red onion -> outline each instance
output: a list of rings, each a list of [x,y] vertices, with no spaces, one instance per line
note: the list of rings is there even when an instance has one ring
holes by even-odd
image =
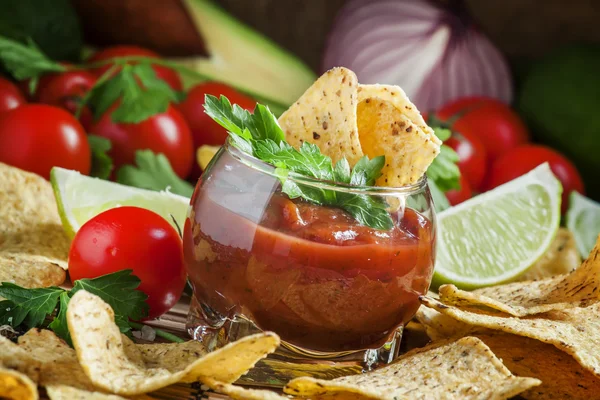
[[[350,0],[339,13],[327,42],[323,65],[324,70],[337,66],[345,66],[356,73],[361,83],[395,84],[401,86],[418,108],[424,111],[433,110],[450,101],[463,96],[489,96],[507,103],[511,103],[513,92],[511,76],[505,59],[488,38],[479,31],[470,20],[460,0],[449,1],[447,6],[437,5],[431,0]]]

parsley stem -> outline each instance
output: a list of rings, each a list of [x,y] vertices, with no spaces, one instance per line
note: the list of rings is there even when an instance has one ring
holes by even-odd
[[[110,79],[113,75],[121,66],[116,64],[110,67],[95,83],[91,89],[87,91],[83,98],[79,101],[77,109],[74,116],[78,119],[79,118],[84,107],[88,102],[94,92],[94,89],[100,86]]]
[[[186,341],[185,340],[175,335],[162,330],[161,329],[153,328],[157,336],[175,343],[183,343]],[[131,327],[136,329],[141,330],[144,325],[144,324],[139,323],[131,321],[129,321],[129,323]]]

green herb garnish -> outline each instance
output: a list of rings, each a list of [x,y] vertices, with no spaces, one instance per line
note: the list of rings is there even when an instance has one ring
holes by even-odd
[[[301,198],[315,204],[341,208],[362,224],[377,229],[388,230],[393,227],[393,221],[387,210],[387,203],[379,196],[349,193],[318,188],[287,178],[292,173],[321,180],[342,183],[357,186],[373,185],[375,181],[380,175],[385,162],[384,155],[370,160],[365,156],[351,170],[346,159],[342,159],[334,166],[330,157],[324,156],[316,145],[305,142],[297,150],[285,141],[285,136],[275,117],[268,108],[259,104],[252,113],[236,105],[232,105],[224,95],[219,98],[207,94],[204,106],[207,114],[228,131],[233,145],[242,151],[274,166],[282,184],[282,192],[293,198]]]
[[[6,282],[0,283],[0,296],[8,299],[0,302],[0,325],[9,325],[16,328],[22,324],[27,328],[42,327],[47,317],[52,315],[58,307],[58,313],[47,327],[71,345],[70,335],[66,321],[66,313],[70,299],[78,290],[84,290],[99,296],[112,307],[115,315],[115,322],[123,333],[129,332],[132,328],[128,319],[139,320],[148,315],[147,295],[137,289],[141,281],[128,270],[124,270],[92,279],[83,279],[75,281],[73,289],[69,291],[56,287],[38,288],[30,289]]]
[[[108,179],[111,173],[113,166],[113,162],[108,153],[111,148],[111,144],[110,140],[100,136],[90,134],[87,136],[92,156],[92,164],[90,174],[91,176],[103,179]]]

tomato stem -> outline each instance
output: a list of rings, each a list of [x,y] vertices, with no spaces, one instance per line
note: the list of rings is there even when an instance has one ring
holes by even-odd
[[[157,336],[170,341],[173,342],[179,343],[183,343],[186,341],[185,340],[175,335],[162,330],[161,329],[153,328]],[[138,322],[129,321],[130,326],[138,330],[141,330],[145,324],[137,323]]]

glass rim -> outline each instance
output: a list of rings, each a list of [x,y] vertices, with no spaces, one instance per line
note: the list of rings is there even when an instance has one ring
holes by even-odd
[[[290,171],[286,178],[294,182],[320,189],[329,190],[348,193],[368,195],[395,195],[399,194],[406,195],[416,194],[422,192],[427,186],[427,178],[425,173],[415,184],[396,187],[366,186],[357,186],[314,178],[301,175]],[[223,147],[231,156],[245,165],[259,172],[264,173],[278,179],[282,177],[281,175],[276,173],[276,167],[244,152],[232,145],[231,141],[228,139]]]

